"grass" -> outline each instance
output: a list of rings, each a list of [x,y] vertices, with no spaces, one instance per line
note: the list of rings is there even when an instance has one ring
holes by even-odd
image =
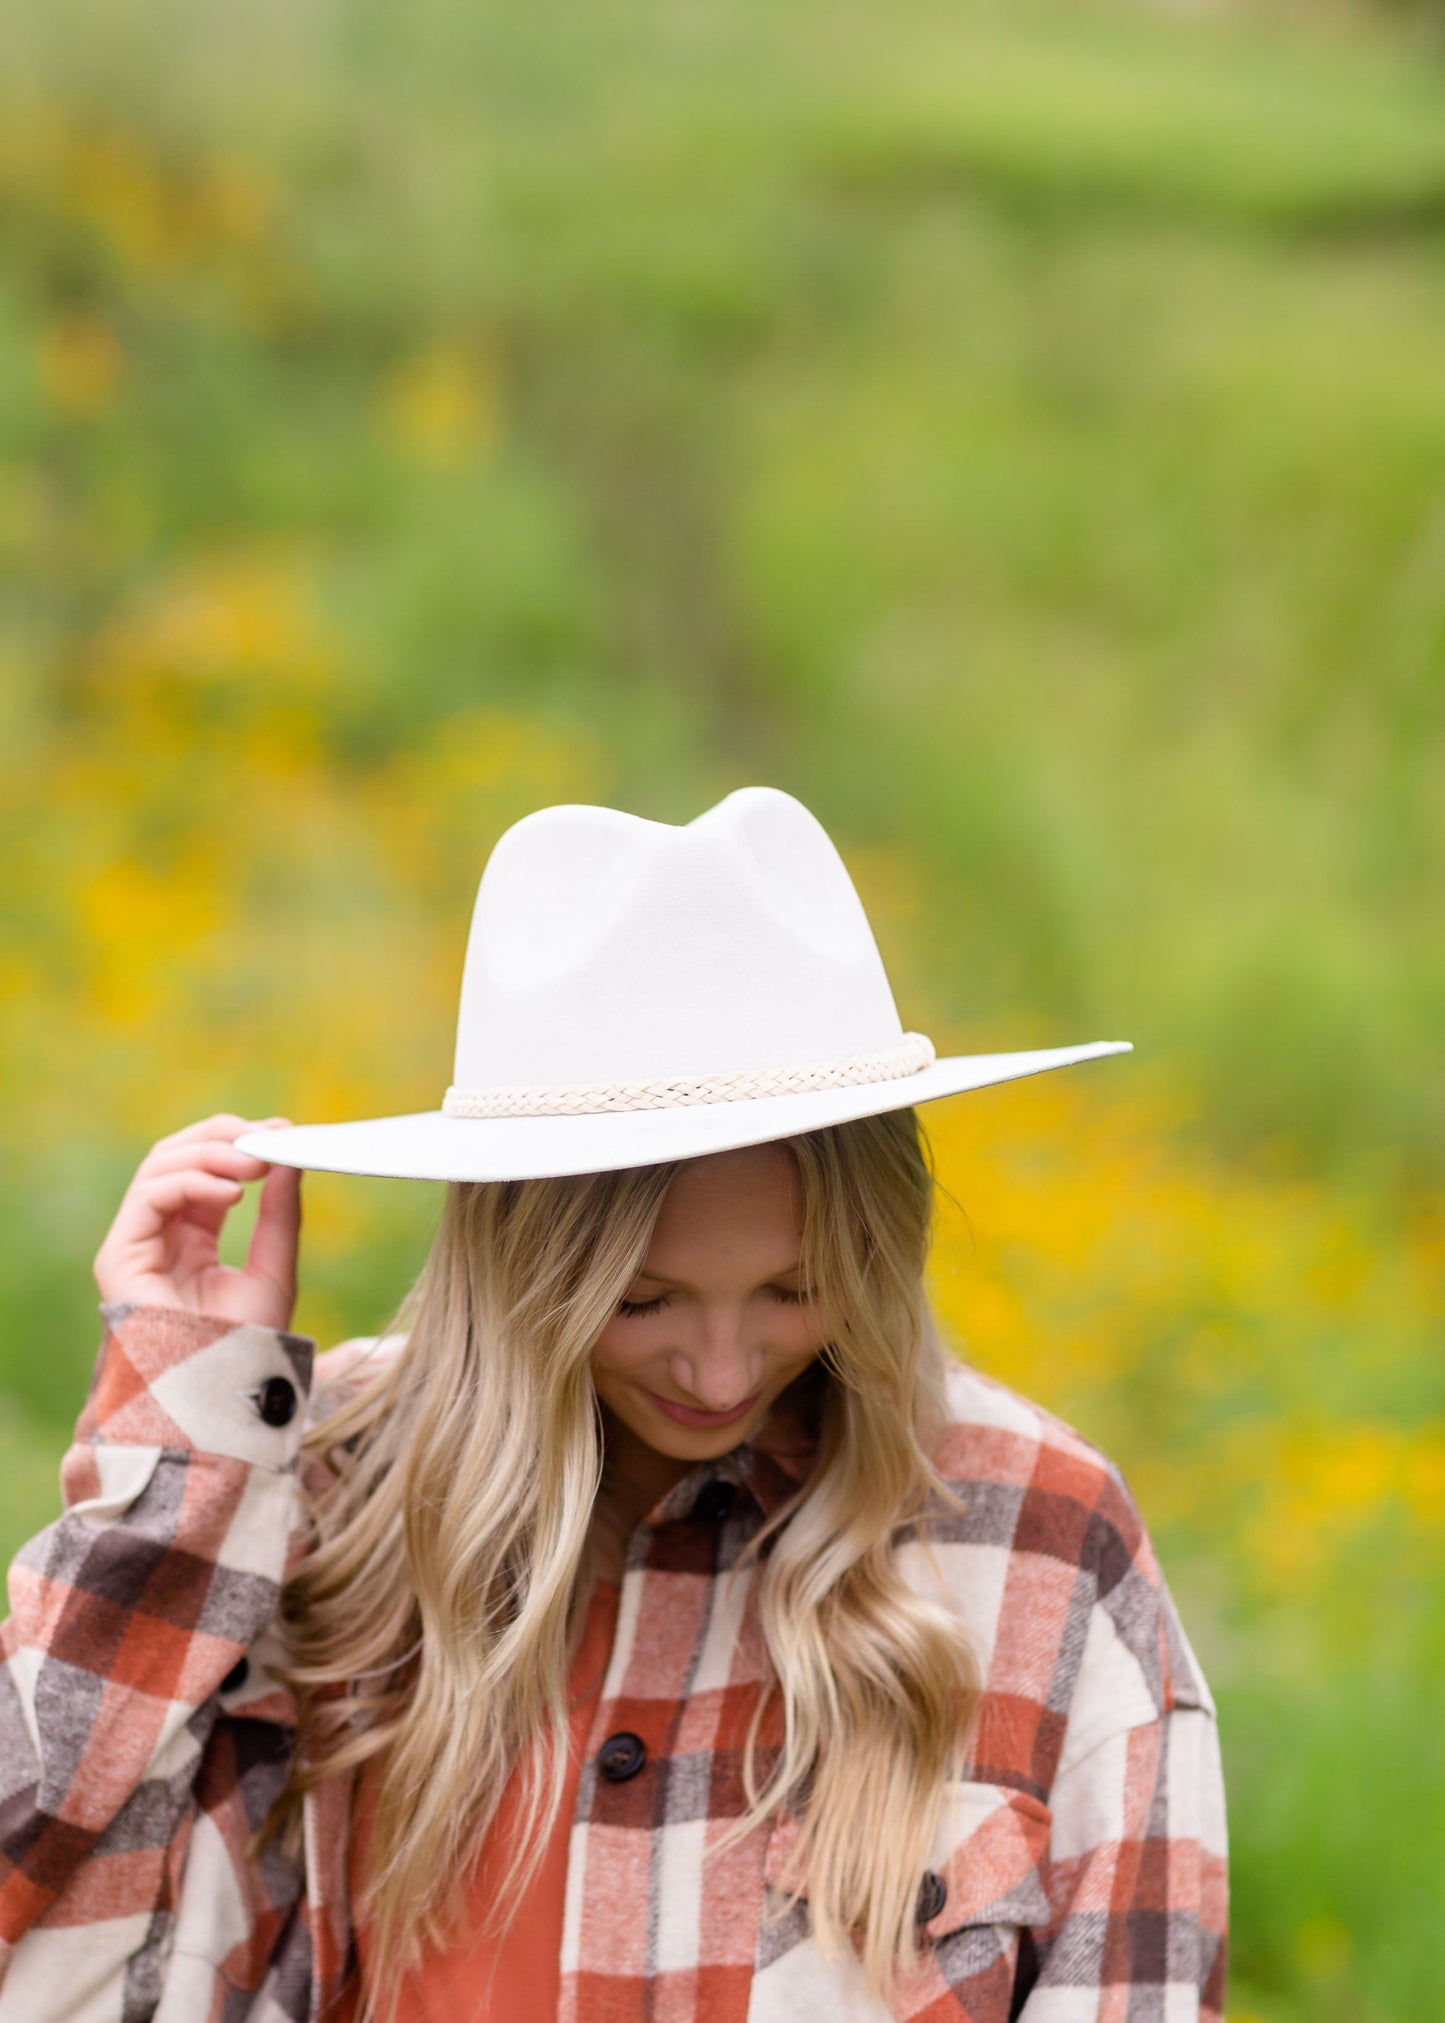
[[[1134,1482],[1220,1702],[1233,1808],[1236,2023],[1415,2023],[1433,2012],[1425,1886],[1439,1867],[1440,1765],[1433,1743],[1442,1509],[1440,943],[1445,397],[1445,78],[1436,49],[1390,16],[935,0],[660,9],[589,0],[564,23],[538,8],[205,11],[127,0],[100,15],[62,4],[13,8],[0,34],[0,813],[8,895],[0,990],[7,1161],[0,1185],[0,1524],[11,1547],[46,1516],[97,1338],[90,1260],[145,1145],[214,1109],[318,1119],[434,1107],[446,1082],[466,924],[485,852],[506,823],[544,801],[595,798],[675,821],[752,778],[797,791],[839,836],[877,926],[905,1020],[953,1047],[1132,1038],[1131,1059],[964,1099],[937,1112],[946,1173],[971,1222],[944,1232],[937,1269],[969,1352],[1106,1444]],[[300,1327],[326,1341],[376,1329],[426,1249],[436,1190],[309,1175]]]

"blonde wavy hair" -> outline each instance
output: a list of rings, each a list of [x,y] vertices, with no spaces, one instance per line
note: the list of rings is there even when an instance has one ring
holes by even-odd
[[[522,1821],[512,1889],[487,1922],[492,1936],[506,1927],[536,1873],[560,1800],[568,1741],[567,1672],[582,1626],[606,1430],[589,1373],[593,1344],[642,1264],[673,1165],[591,1175],[448,1185],[434,1244],[393,1322],[409,1324],[401,1353],[358,1383],[306,1437],[329,1486],[308,1500],[309,1538],[282,1595],[282,1621],[301,1718],[289,1780],[261,1833],[298,1843],[301,1794],[324,1778],[380,1756],[365,1908],[374,1949],[373,1989],[394,1989],[423,1942],[446,1943],[460,1909],[464,1878],[512,1772],[519,1774]],[[906,1108],[791,1138],[804,1196],[803,1270],[822,1305],[826,1347],[800,1380],[817,1399],[817,1458],[811,1475],[746,1544],[728,1578],[756,1575],[752,1600],[770,1666],[746,1739],[741,1775],[748,1808],[718,1844],[728,1847],[789,1804],[801,1820],[795,1859],[818,1947],[834,1963],[851,1942],[878,2000],[917,1963],[916,1899],[947,1780],[960,1775],[978,1695],[976,1657],[961,1617],[908,1585],[895,1555],[906,1534],[923,1542],[932,1499],[961,1507],[929,1459],[944,1422],[947,1359],[923,1290],[935,1181],[915,1111]],[[758,1790],[754,1752],[760,1719],[772,1691],[780,1693],[785,1738],[765,1790]]]

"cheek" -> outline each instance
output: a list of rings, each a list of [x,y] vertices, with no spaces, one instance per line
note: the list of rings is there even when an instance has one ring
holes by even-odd
[[[639,1367],[646,1359],[648,1352],[637,1327],[613,1322],[609,1324],[598,1337],[592,1351],[593,1373],[605,1375],[610,1372],[625,1374]]]
[[[805,1359],[820,1352],[826,1345],[828,1336],[821,1317],[818,1313],[801,1309],[785,1313],[776,1328],[773,1337],[781,1357],[788,1360]]]

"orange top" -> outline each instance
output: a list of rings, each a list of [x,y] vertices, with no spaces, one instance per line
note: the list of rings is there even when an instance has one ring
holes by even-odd
[[[569,1671],[570,1748],[563,1796],[541,1865],[509,1930],[493,1944],[459,1942],[438,1951],[428,1949],[402,1986],[396,2023],[447,2023],[461,2015],[480,2023],[555,2023],[559,1996],[559,1961],[570,1830],[589,1724],[612,1647],[620,1594],[618,1583],[598,1579],[593,1586],[581,1643]],[[499,1891],[506,1890],[514,1828],[519,1810],[519,1779],[512,1777],[473,1867],[466,1899],[466,1921],[474,1906],[478,1926]],[[354,1904],[366,1869],[375,1797],[374,1757],[360,1775],[352,1830],[349,1878]],[[368,1983],[372,1956],[367,1925],[357,1916],[355,1925],[362,1984]]]

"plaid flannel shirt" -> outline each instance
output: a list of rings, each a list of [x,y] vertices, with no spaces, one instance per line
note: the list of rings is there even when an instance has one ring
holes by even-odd
[[[786,1812],[704,1870],[711,1830],[743,1808],[738,1751],[763,1672],[763,1650],[744,1608],[749,1572],[730,1588],[721,1578],[750,1534],[806,1478],[813,1456],[799,1425],[778,1408],[750,1442],[695,1468],[647,1514],[630,1539],[613,1651],[596,1708],[570,1834],[559,2023],[1109,2023],[1218,2023],[1224,2004],[1226,1896],[1224,1805],[1214,1710],[1135,1507],[1115,1467],[1065,1424],[961,1363],[952,1368],[941,1473],[967,1502],[899,1547],[909,1583],[950,1599],[971,1625],[987,1683],[966,1777],[949,1786],[921,1892],[922,1963],[886,2011],[868,1996],[855,1957],[826,1965],[809,1934],[806,1901],[767,1925],[800,1823]],[[346,1887],[351,1782],[334,1778],[307,1797],[303,1859],[248,1859],[247,1841],[286,1773],[296,1708],[272,1673],[279,1585],[298,1540],[297,1457],[312,1390],[314,1341],[293,1333],[144,1304],[102,1303],[103,1334],[90,1396],[61,1469],[64,1512],[11,1563],[0,1689],[0,2020],[31,2023],[332,2023],[353,2010],[356,1972]],[[602,1743],[622,1731],[641,1742],[641,1769],[620,1781],[597,1770]],[[317,1405],[357,1355],[350,1345],[315,1363]],[[781,1735],[764,1721],[760,1769]]]

